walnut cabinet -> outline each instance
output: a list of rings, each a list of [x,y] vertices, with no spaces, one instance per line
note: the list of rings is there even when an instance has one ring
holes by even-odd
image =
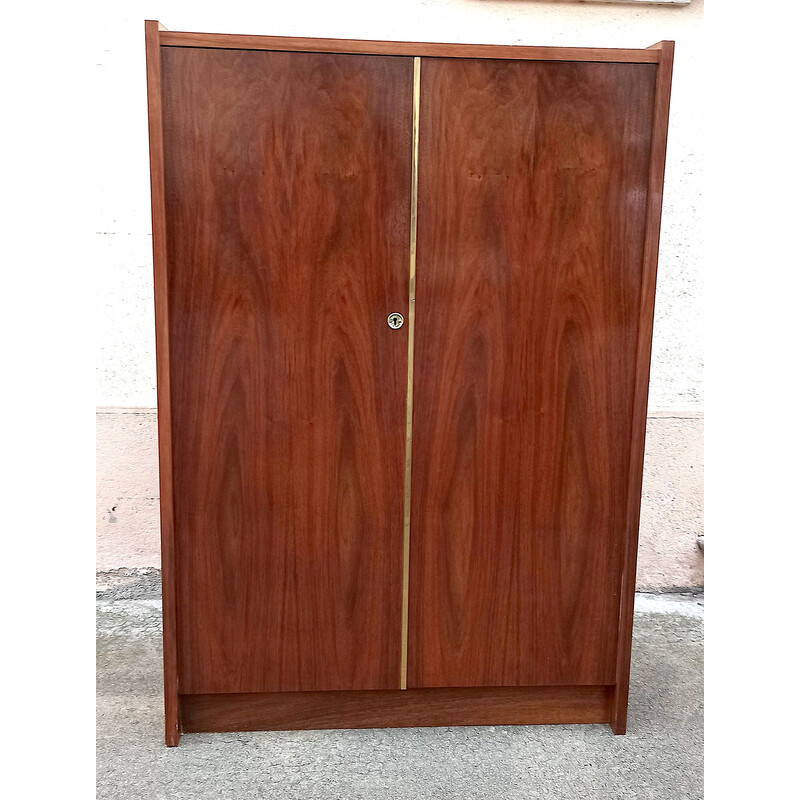
[[[162,533],[166,739],[173,746],[183,732],[302,728],[608,722],[617,734],[625,731],[650,349],[673,47],[668,41],[646,49],[589,49],[378,42],[176,33],[148,21],[146,31],[156,309]]]

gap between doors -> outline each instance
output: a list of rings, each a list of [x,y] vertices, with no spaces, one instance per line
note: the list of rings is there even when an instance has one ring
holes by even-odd
[[[404,498],[403,556],[400,682],[401,691],[407,689],[408,632],[410,546],[411,467],[412,449],[413,379],[414,356],[415,284],[417,236],[418,160],[420,88],[420,57],[415,57],[413,61],[412,165],[411,188],[408,326],[408,358],[407,375]]]

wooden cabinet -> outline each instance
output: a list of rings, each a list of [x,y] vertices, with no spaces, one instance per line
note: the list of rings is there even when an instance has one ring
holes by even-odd
[[[616,733],[625,731],[649,359],[673,43],[637,51],[370,42],[173,33],[149,21],[146,25],[156,299],[167,743],[177,744],[181,731],[608,721]]]

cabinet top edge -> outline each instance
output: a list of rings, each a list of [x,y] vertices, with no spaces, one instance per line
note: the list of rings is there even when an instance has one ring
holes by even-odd
[[[661,59],[662,43],[643,49],[564,47],[417,42],[287,37],[277,36],[203,33],[170,31],[162,28],[158,32],[159,45],[167,47],[182,47],[289,51],[417,57],[466,58],[640,63],[658,63]]]

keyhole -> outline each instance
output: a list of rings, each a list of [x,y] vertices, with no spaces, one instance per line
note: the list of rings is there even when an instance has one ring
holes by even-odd
[[[402,314],[396,312],[389,315],[387,319],[388,326],[392,329],[398,329],[402,326],[404,322],[404,318]]]

